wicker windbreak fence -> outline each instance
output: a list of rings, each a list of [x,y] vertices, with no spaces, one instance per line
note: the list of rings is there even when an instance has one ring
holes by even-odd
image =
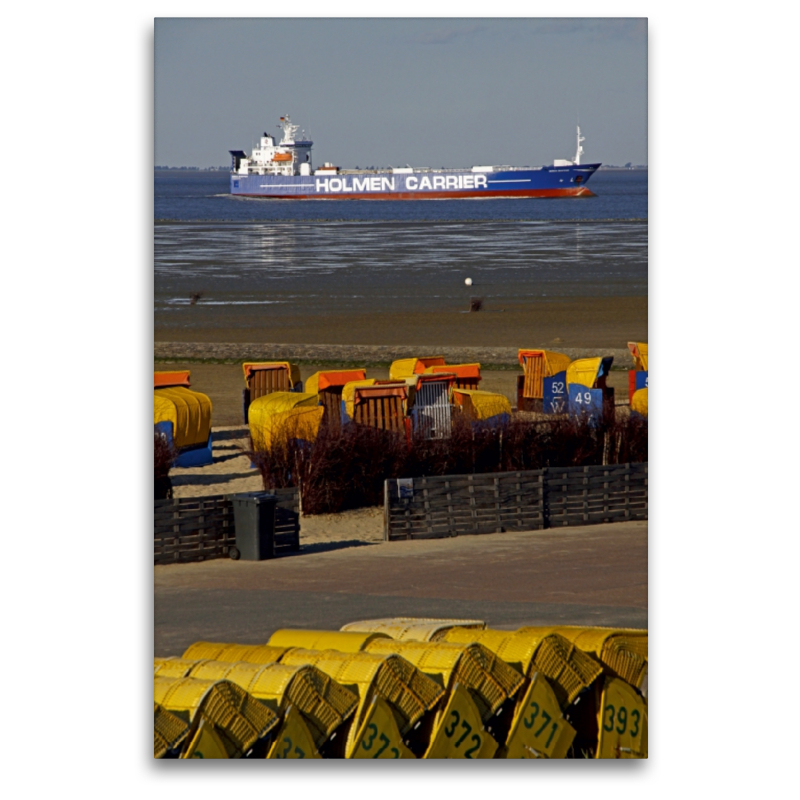
[[[233,506],[229,495],[213,495],[209,496],[155,501],[154,516],[154,564],[183,563],[228,557],[230,547],[235,546],[235,532]],[[272,490],[278,499],[275,511],[275,549],[277,554],[287,550],[297,550],[299,546],[300,520],[300,494],[297,488]]]
[[[477,475],[460,475],[386,480],[384,496],[384,539],[389,540],[441,538],[459,535],[532,530],[571,525],[583,525],[617,521],[646,520],[648,513],[648,463],[572,467]]]

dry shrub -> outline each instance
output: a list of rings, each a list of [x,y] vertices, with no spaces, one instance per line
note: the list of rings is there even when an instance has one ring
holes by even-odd
[[[402,464],[407,447],[405,438],[397,434],[360,425],[351,424],[341,428],[322,426],[314,443],[294,439],[279,441],[268,450],[252,451],[248,454],[261,475],[265,490],[295,486],[302,486],[303,508],[305,514],[331,513],[359,507],[379,505],[383,502],[383,483],[386,477],[395,473]]]
[[[612,414],[594,423],[581,419],[561,417],[552,420],[530,421],[514,416],[504,424],[472,423],[461,415],[454,415],[450,439],[427,440],[416,434],[408,442],[404,436],[356,424],[338,428],[322,426],[314,443],[291,440],[274,445],[268,450],[248,453],[261,475],[265,490],[295,486],[301,487],[304,514],[320,514],[383,504],[383,482],[388,478],[487,473],[560,467],[647,461],[647,419],[633,415],[618,419]]]
[[[165,436],[156,432],[154,436],[154,487],[155,499],[167,499],[172,497],[172,486],[169,473],[179,454],[172,441]]]

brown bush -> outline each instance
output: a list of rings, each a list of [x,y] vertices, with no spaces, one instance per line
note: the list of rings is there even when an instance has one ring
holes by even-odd
[[[172,497],[172,486],[169,473],[178,456],[178,452],[171,440],[156,432],[154,436],[154,493],[155,499],[166,499]]]
[[[332,513],[349,509],[383,504],[383,482],[388,478],[457,474],[476,474],[558,467],[647,461],[647,419],[631,415],[619,420],[612,414],[594,423],[581,419],[561,417],[552,420],[532,421],[513,416],[505,424],[471,423],[460,415],[454,416],[450,439],[427,440],[416,434],[408,442],[404,436],[356,424],[338,428],[322,426],[314,443],[290,440],[268,450],[248,453],[261,475],[265,490],[295,486],[301,487],[304,514]]]

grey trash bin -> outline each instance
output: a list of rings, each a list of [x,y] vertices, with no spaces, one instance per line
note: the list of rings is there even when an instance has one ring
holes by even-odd
[[[229,554],[233,559],[256,560],[263,560],[275,557],[274,541],[276,496],[263,492],[251,492],[234,495],[231,499],[233,504],[236,546],[230,549]]]

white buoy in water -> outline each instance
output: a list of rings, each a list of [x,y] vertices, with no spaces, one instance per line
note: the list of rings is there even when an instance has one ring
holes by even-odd
[[[472,279],[470,278],[466,278],[465,281],[465,285],[470,286],[472,285]]]

